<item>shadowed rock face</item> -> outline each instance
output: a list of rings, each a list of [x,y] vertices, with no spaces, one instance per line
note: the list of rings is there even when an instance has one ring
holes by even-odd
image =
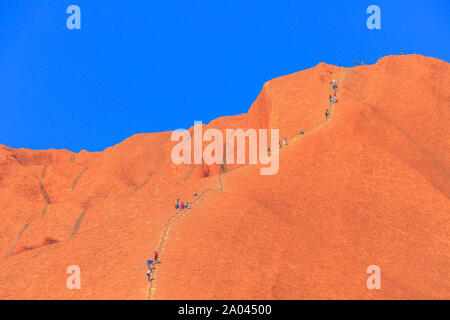
[[[385,57],[372,66],[342,68],[322,63],[313,68],[268,81],[247,114],[216,119],[204,128],[275,128],[280,129],[280,138],[288,137],[289,145],[281,149],[279,173],[273,176],[260,176],[260,166],[222,165],[173,165],[170,159],[172,146],[169,132],[136,135],[102,152],[81,152],[77,154],[63,150],[38,151],[0,147],[0,299],[311,299],[448,298],[450,294],[449,270],[450,154],[450,68],[447,62],[418,55]],[[162,251],[151,291],[145,273],[147,260],[158,246]],[[374,264],[381,268],[381,290],[368,290],[366,268]],[[67,290],[68,265],[78,265],[81,269],[81,290]],[[332,79],[339,82],[338,99],[327,122],[324,116]],[[195,203],[190,212],[175,219],[174,203],[177,198]]]

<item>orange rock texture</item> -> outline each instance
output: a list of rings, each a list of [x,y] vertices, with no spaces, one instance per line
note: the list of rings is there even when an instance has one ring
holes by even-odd
[[[261,165],[177,165],[171,162],[171,150],[177,144],[171,140],[171,132],[139,134],[101,152],[53,150],[38,151],[0,146],[0,299],[450,299],[450,67],[447,62],[419,55],[383,57],[374,65],[345,68],[321,63],[313,68],[268,81],[247,114],[216,119],[203,128],[231,129],[266,128],[280,129],[280,139],[287,136],[289,144],[280,150],[278,174],[260,175]],[[81,270],[81,290],[69,290],[66,285],[68,265],[78,265]],[[369,265],[379,266],[381,271],[381,290],[369,290],[366,284]],[[148,282],[145,272],[154,250],[159,250],[161,262],[153,272],[153,280]],[[338,103],[329,105],[330,81],[338,81]],[[177,212],[174,207],[176,198],[194,203],[192,209]],[[332,113],[326,120],[324,113],[328,107]]]

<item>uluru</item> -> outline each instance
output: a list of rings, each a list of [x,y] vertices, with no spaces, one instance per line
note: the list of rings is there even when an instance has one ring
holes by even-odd
[[[203,129],[279,129],[279,170],[273,175],[260,175],[261,164],[240,164],[174,164],[170,153],[176,143],[171,139],[172,131],[138,134],[102,151],[34,150],[0,145],[0,299],[275,299],[449,299],[450,292],[450,64],[440,59],[412,54],[385,56],[374,64],[343,67],[322,63],[311,68],[267,81],[246,114],[221,117],[202,125]],[[81,273],[81,290],[68,290],[68,266],[78,266]],[[153,257],[154,250],[160,253],[149,280],[146,275],[147,260]],[[381,290],[369,289],[373,267],[379,272]],[[176,199],[190,204],[190,208],[175,209]],[[337,100],[330,101],[335,91]]]

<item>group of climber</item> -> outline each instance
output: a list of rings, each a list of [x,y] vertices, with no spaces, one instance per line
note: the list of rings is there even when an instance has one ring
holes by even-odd
[[[181,201],[181,204],[179,199],[177,199],[175,205],[175,209],[177,209],[178,211],[178,209],[182,210],[187,209],[191,209],[191,203],[189,202],[188,201],[185,205],[183,201]]]
[[[154,260],[147,260],[148,269],[146,273],[149,281],[151,281],[151,274],[153,269],[154,269],[153,265],[159,263],[158,260],[159,255],[157,251],[154,251]]]
[[[330,94],[329,97],[330,102],[334,103],[338,102],[336,93],[338,88],[337,84],[335,80],[333,80],[330,84],[332,88],[333,92],[333,94]]]
[[[338,102],[337,95],[338,86],[336,82],[336,80],[333,80],[330,84],[333,91],[333,93],[329,95],[329,101],[334,104]],[[327,108],[325,111],[325,116],[327,119],[330,114],[330,112]]]
[[[338,102],[337,95],[338,86],[335,79],[330,83],[333,93],[329,95],[329,101],[334,104]],[[288,145],[287,138],[283,138],[283,145],[282,144],[280,140],[279,142],[279,147],[281,150],[282,146],[284,145]],[[327,119],[330,114],[330,112],[327,108],[325,111],[325,116]],[[269,157],[271,153],[271,148],[267,148],[267,153]],[[305,134],[303,130],[301,130],[300,133],[300,135],[304,135]]]

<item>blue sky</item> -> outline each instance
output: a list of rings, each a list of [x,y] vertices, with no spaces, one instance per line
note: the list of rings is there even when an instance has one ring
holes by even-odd
[[[366,64],[373,64],[382,56],[399,53],[402,48],[408,53],[418,53],[450,62],[450,1],[411,1],[397,0],[300,1],[188,0],[142,0],[128,1],[76,0],[13,0],[0,3],[0,143],[14,148],[87,150],[101,151],[137,133],[164,131],[191,127],[195,119],[207,123],[216,117],[245,113],[256,98],[264,83],[273,78],[312,67],[321,62],[343,66],[352,66],[354,61],[364,59]],[[81,7],[81,30],[68,30],[66,26],[66,9],[71,3]],[[366,8],[373,3],[381,8],[381,30],[368,30]]]

